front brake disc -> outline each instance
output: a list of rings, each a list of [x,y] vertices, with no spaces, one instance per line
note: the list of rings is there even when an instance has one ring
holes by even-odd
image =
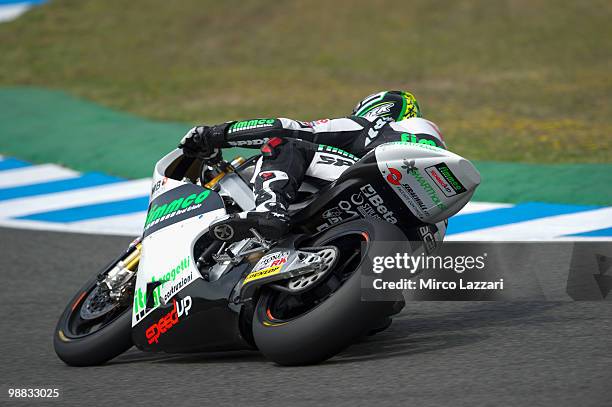
[[[103,290],[98,286],[92,290],[83,302],[80,311],[80,317],[85,320],[92,320],[100,317],[106,314],[118,306],[118,302],[113,301],[110,297],[110,294],[108,290]]]

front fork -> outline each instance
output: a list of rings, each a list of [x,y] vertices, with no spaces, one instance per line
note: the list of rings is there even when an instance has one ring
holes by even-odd
[[[116,300],[120,300],[126,293],[130,285],[130,282],[137,272],[141,254],[142,245],[140,237],[131,243],[125,256],[125,257],[120,260],[99,280],[98,285],[108,290],[111,299]]]

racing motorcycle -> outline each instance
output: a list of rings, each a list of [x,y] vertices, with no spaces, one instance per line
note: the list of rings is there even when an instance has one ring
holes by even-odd
[[[149,206],[142,235],[131,243],[125,251],[84,285],[69,302],[58,321],[54,336],[54,347],[58,356],[68,365],[81,366],[102,364],[134,346],[144,351],[178,353],[256,349],[269,359],[281,365],[298,365],[319,363],[333,356],[363,336],[384,330],[404,305],[402,296],[385,301],[363,301],[360,275],[375,241],[418,241],[429,251],[439,245],[444,236],[447,218],[461,209],[470,199],[480,181],[479,174],[469,161],[451,152],[422,143],[397,142],[380,145],[354,164],[347,167],[336,181],[321,187],[307,181],[300,187],[298,199],[289,209],[292,222],[290,233],[278,241],[267,240],[255,229],[251,229],[252,237],[233,243],[222,242],[209,232],[209,224],[220,216],[254,208],[255,204],[250,182],[259,156],[209,165],[201,159],[184,156],[179,149],[170,152],[155,165]]]

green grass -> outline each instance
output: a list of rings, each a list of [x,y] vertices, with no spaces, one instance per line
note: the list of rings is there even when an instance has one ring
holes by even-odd
[[[171,121],[212,123],[255,116],[282,116],[306,119],[347,115],[359,99],[380,89],[406,89],[416,93],[427,117],[439,123],[452,150],[473,159],[536,162],[612,162],[612,4],[609,0],[569,1],[546,0],[480,1],[446,0],[394,1],[252,1],[155,0],[126,2],[118,0],[54,0],[11,23],[0,25],[0,85],[32,85],[61,89],[101,104],[151,118]]]

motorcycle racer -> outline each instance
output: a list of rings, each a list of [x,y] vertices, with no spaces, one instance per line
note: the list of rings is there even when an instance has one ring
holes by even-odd
[[[399,141],[422,143],[446,149],[442,135],[435,124],[422,118],[421,110],[416,99],[411,93],[403,91],[383,91],[368,96],[358,103],[348,117],[319,120],[308,122],[282,118],[268,118],[234,121],[212,126],[195,126],[183,138],[179,146],[187,156],[200,157],[213,164],[221,160],[221,148],[236,147],[259,148],[263,157],[258,161],[252,181],[256,206],[253,210],[222,216],[211,225],[212,234],[219,240],[241,240],[252,235],[249,229],[256,228],[265,238],[278,239],[286,233],[290,225],[287,207],[296,198],[298,189],[306,176],[322,184],[334,181],[350,166],[374,148],[385,143]]]

